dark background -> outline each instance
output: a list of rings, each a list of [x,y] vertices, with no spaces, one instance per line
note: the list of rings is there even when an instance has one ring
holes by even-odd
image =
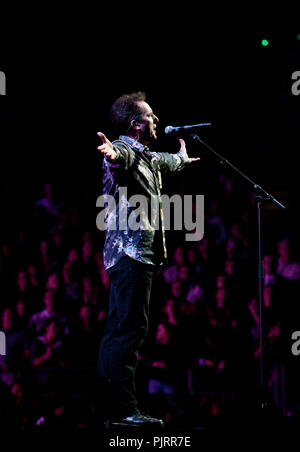
[[[174,138],[162,138],[165,125],[179,125],[211,121],[213,128],[200,134],[212,146],[289,207],[286,212],[275,211],[271,221],[280,222],[280,235],[295,234],[299,227],[297,219],[297,197],[299,190],[299,96],[291,95],[292,73],[299,69],[299,52],[300,42],[297,38],[298,29],[257,31],[245,24],[219,27],[196,16],[181,17],[185,25],[170,17],[129,22],[120,18],[87,32],[48,34],[38,47],[38,36],[29,43],[19,42],[18,53],[9,60],[5,56],[1,68],[7,75],[7,97],[1,96],[1,146],[2,174],[1,181],[4,203],[9,200],[5,216],[7,228],[25,218],[28,200],[42,196],[44,180],[54,180],[66,193],[73,204],[84,198],[91,206],[91,222],[95,218],[94,195],[102,191],[99,182],[101,159],[96,150],[98,143],[96,132],[101,130],[111,137],[108,119],[109,106],[120,94],[140,90],[146,91],[148,101],[160,119],[161,142],[156,146],[174,152],[178,146]],[[216,161],[202,148],[196,147],[187,141],[191,155],[201,155],[203,164],[191,169],[187,178],[197,193],[204,193],[216,169]],[[262,37],[269,40],[269,47],[261,46]],[[236,183],[244,186],[244,182],[237,178]]]

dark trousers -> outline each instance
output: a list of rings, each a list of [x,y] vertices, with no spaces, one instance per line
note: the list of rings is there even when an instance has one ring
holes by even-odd
[[[111,283],[109,309],[105,331],[100,348],[98,366],[98,375],[101,380],[102,394],[101,401],[108,416],[127,416],[133,413],[137,408],[136,392],[134,379],[136,370],[138,353],[148,332],[149,303],[153,277],[155,270],[155,266],[144,264],[125,256],[114,266],[108,272]]]

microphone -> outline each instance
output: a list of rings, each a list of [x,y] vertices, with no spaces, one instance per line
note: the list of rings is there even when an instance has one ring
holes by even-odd
[[[210,127],[211,125],[211,123],[202,123],[198,124],[192,125],[179,126],[175,127],[171,126],[167,126],[164,131],[166,133],[164,134],[169,134],[173,132],[178,132],[184,130],[195,130],[202,127]]]

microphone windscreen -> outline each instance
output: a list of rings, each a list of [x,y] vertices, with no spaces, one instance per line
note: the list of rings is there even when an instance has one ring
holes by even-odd
[[[171,126],[167,126],[164,131],[166,135],[167,134],[168,134],[172,132],[173,131],[173,127]]]

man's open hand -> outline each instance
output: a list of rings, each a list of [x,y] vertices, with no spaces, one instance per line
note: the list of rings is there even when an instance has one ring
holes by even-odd
[[[117,152],[113,149],[113,145],[112,144],[106,137],[102,132],[98,132],[98,135],[102,141],[102,145],[98,146],[97,149],[106,157],[110,160],[115,160],[117,156]]]
[[[188,159],[189,163],[196,161],[199,161],[200,159],[200,157],[196,158],[192,158],[188,157],[186,149],[185,141],[183,139],[179,139],[181,147],[180,146],[180,151],[181,151],[186,154],[186,155]]]

